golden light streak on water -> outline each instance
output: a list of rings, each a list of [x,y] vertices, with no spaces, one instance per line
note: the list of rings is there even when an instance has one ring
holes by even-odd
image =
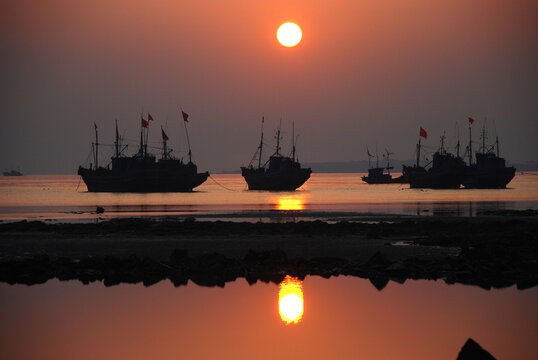
[[[292,211],[303,210],[305,209],[304,200],[302,196],[298,196],[292,195],[294,196],[281,196],[277,197],[275,202],[276,204],[276,208],[277,210],[286,211]]]
[[[297,278],[287,275],[280,284],[279,297],[279,311],[281,320],[287,324],[295,323],[296,324],[301,321],[304,310],[304,304],[302,284],[303,282]]]

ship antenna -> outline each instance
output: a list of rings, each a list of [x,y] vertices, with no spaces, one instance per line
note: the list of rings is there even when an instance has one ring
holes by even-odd
[[[188,150],[189,159],[189,163],[192,163],[192,155],[191,150],[189,137],[187,127],[185,117],[183,122],[186,134],[187,141],[189,152]],[[181,107],[180,108],[180,109],[183,115],[187,113],[184,113]]]
[[[499,143],[498,136],[496,136],[496,145],[497,153],[497,157],[500,157],[499,152]]]

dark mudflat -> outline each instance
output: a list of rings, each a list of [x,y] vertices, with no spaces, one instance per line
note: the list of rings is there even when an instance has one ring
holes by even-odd
[[[433,218],[419,217],[398,222],[369,224],[358,222],[343,222],[332,224],[319,221],[283,223],[200,222],[190,218],[184,220],[172,219],[153,220],[143,219],[122,219],[90,224],[47,224],[40,222],[24,222],[0,224],[0,281],[11,283],[37,284],[56,277],[62,280],[77,279],[84,282],[101,281],[108,285],[140,282],[149,285],[168,278],[176,285],[186,284],[188,280],[207,286],[221,286],[238,278],[246,278],[251,284],[259,280],[278,282],[287,274],[302,277],[309,275],[331,276],[346,275],[368,278],[380,290],[391,280],[402,282],[408,279],[442,279],[448,283],[460,283],[499,288],[515,285],[521,289],[538,285],[538,248],[537,244],[538,220],[535,216],[522,216],[455,218],[440,221]]]

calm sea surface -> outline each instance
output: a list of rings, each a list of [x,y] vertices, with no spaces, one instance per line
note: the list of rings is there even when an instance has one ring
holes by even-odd
[[[31,175],[20,177],[0,177],[0,220],[9,221],[17,220],[88,221],[100,218],[139,216],[191,216],[246,221],[272,220],[307,217],[328,220],[342,218],[352,219],[356,216],[362,218],[373,215],[473,216],[485,210],[538,209],[538,172],[517,173],[507,189],[493,190],[447,190],[409,189],[408,185],[391,184],[385,185],[367,185],[361,181],[362,174],[313,174],[310,180],[296,192],[247,191],[245,182],[239,174],[224,175],[216,173],[192,193],[152,193],[148,194],[88,193],[84,184],[77,175]],[[94,214],[97,206],[105,208],[104,214]]]
[[[167,280],[149,287],[124,284],[107,288],[100,282],[84,285],[77,281],[62,282],[55,280],[33,286],[0,284],[0,359],[383,359],[455,359],[461,347],[470,336],[499,359],[538,359],[538,287],[520,291],[514,287],[489,290],[457,284],[448,285],[441,281],[406,281],[404,285],[392,281],[380,292],[368,280],[345,276],[327,279],[309,275],[304,281],[291,278],[279,285],[258,282],[250,287],[243,278],[221,288],[201,287],[193,283],[176,288]],[[297,192],[247,191],[241,175],[214,175],[194,193],[139,194],[88,193],[78,176],[44,176],[0,177],[0,220],[8,221],[25,219],[59,221],[94,221],[99,218],[138,216],[193,216],[205,218],[256,221],[287,221],[299,218],[368,220],[368,216],[473,216],[485,210],[538,209],[538,173],[517,174],[506,190],[410,190],[407,185],[365,185],[360,179],[361,174],[316,174]],[[95,214],[96,205],[104,207],[104,214]]]
[[[391,281],[383,291],[378,291],[368,280],[350,277],[324,278],[310,276],[292,288],[262,283],[250,286],[242,279],[218,288],[201,287],[192,283],[175,289],[167,280],[146,288],[141,285],[122,285],[106,288],[101,282],[84,285],[76,281],[62,282],[53,280],[41,285],[28,286],[0,284],[0,358],[5,359],[371,359],[421,359],[454,360],[467,338],[472,337],[498,359],[538,359],[538,311],[538,287],[521,291],[514,288],[487,291],[481,288],[461,285],[447,285],[441,281],[408,281],[402,285]]]

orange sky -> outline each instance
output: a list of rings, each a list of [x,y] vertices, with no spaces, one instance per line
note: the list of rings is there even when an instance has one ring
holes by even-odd
[[[535,18],[538,8],[535,1],[452,1],[404,0],[381,2],[344,0],[322,1],[152,1],[121,0],[84,2],[43,0],[37,1],[5,1],[0,4],[2,60],[2,121],[0,167],[20,166],[28,172],[73,172],[89,153],[93,120],[100,125],[103,141],[112,142],[114,117],[129,139],[137,139],[140,110],[150,111],[159,124],[166,125],[173,148],[184,148],[184,138],[177,116],[178,104],[191,114],[191,134],[194,157],[201,170],[230,170],[248,163],[256,147],[261,116],[266,115],[268,133],[276,128],[279,116],[283,117],[288,144],[291,121],[295,121],[300,135],[298,148],[301,161],[364,160],[366,144],[373,149],[377,140],[381,149],[388,146],[398,159],[412,159],[419,125],[425,127],[431,136],[428,144],[435,147],[443,129],[454,144],[458,120],[462,138],[467,138],[466,117],[495,119],[503,153],[509,161],[537,159],[538,73],[538,33]],[[283,48],[274,37],[279,24],[288,21],[298,22],[303,31],[303,40],[296,48]],[[159,133],[155,127],[149,138],[158,145]]]

